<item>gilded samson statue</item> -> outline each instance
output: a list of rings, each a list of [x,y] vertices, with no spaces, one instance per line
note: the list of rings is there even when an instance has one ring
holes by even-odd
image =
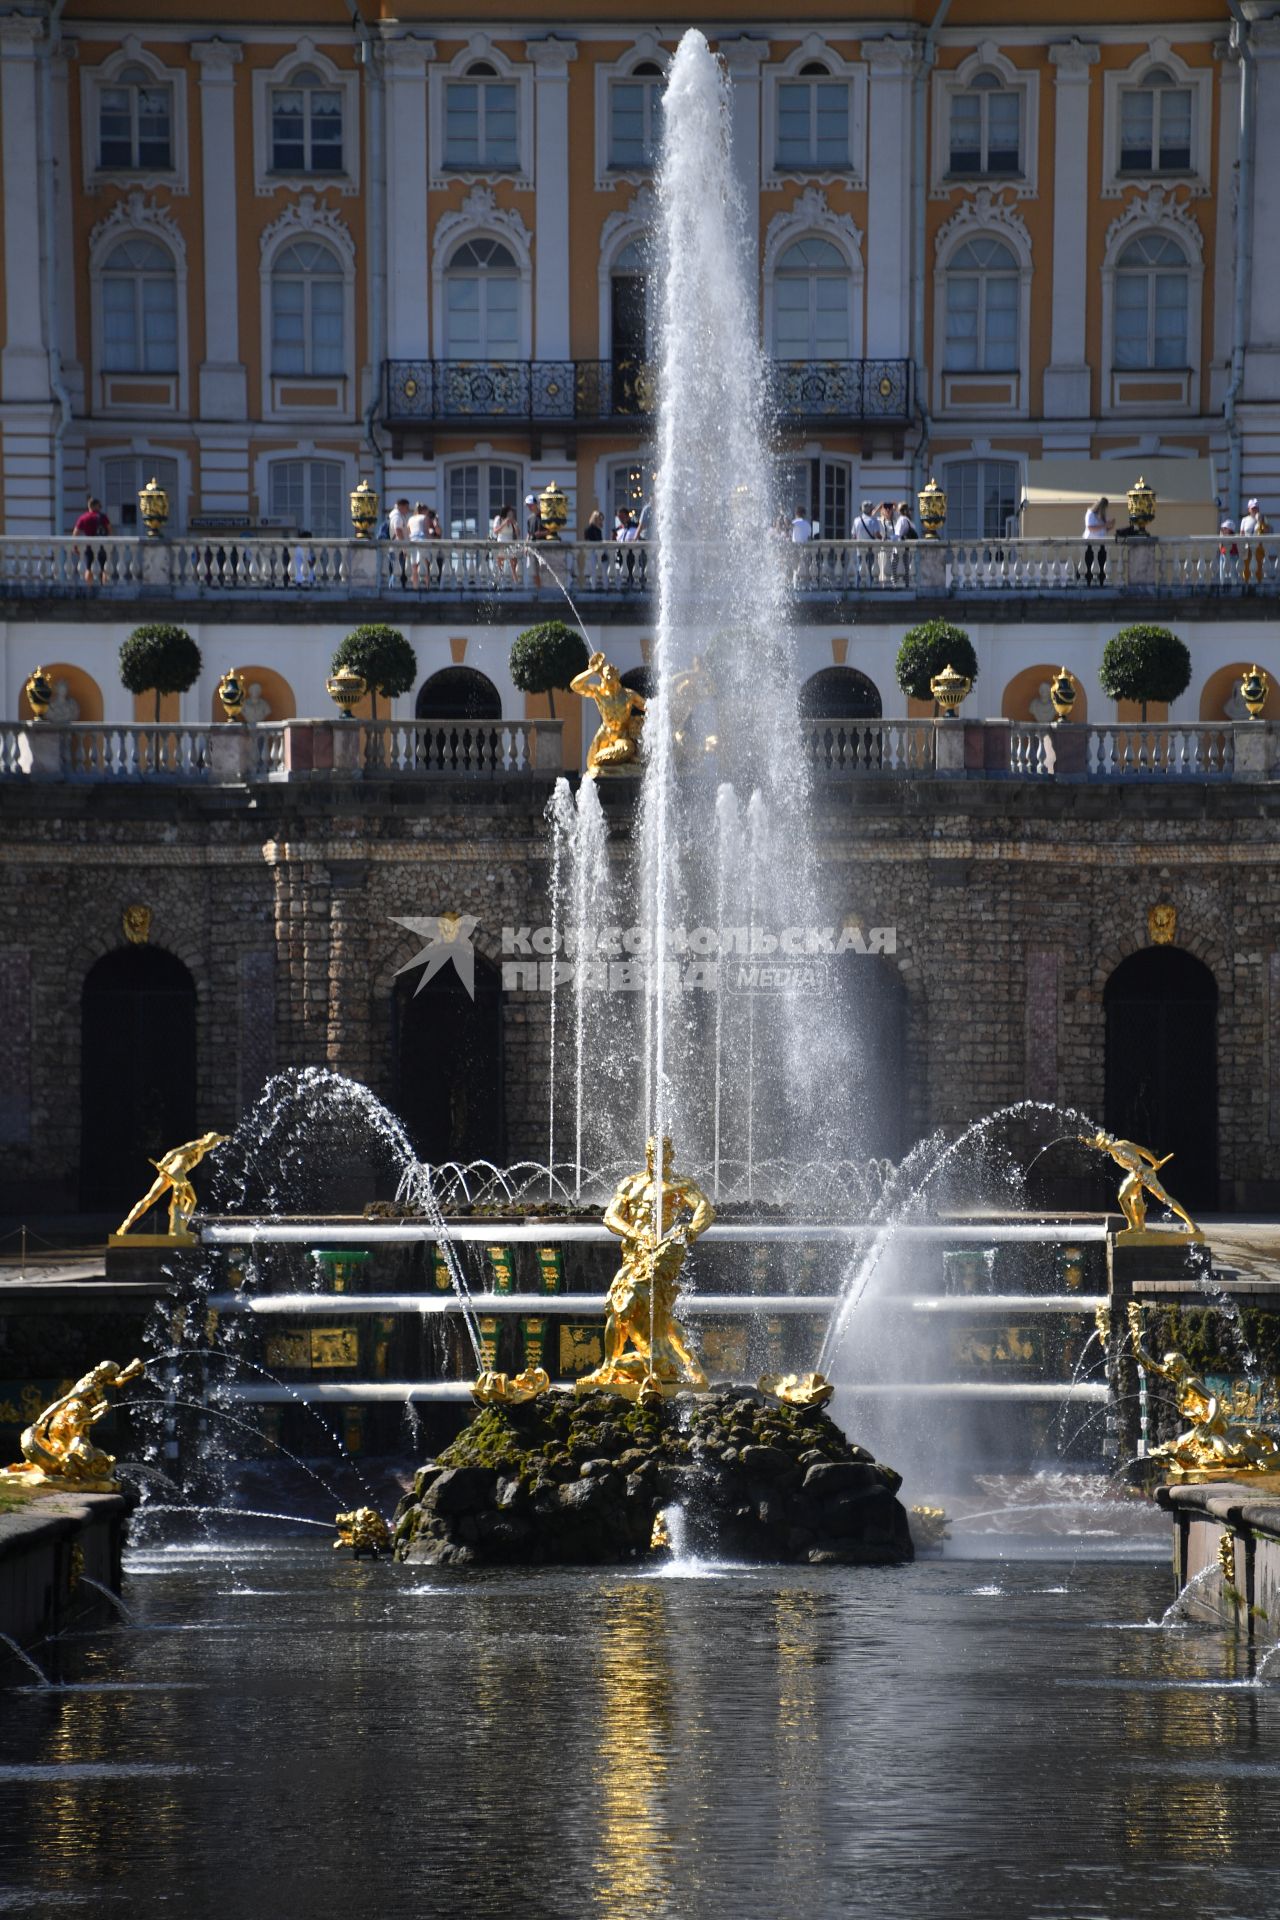
[[[143,1361],[135,1359],[123,1367],[110,1359],[97,1365],[39,1414],[21,1435],[22,1462],[0,1474],[0,1483],[47,1491],[115,1491],[115,1457],[97,1448],[89,1438],[91,1427],[109,1411],[107,1388],[117,1389],[144,1375]]]
[[[641,695],[623,684],[617,669],[598,651],[590,656],[587,668],[570,682],[570,690],[582,697],[594,701],[600,714],[601,724],[588,749],[586,774],[591,777],[637,761],[646,703]]]

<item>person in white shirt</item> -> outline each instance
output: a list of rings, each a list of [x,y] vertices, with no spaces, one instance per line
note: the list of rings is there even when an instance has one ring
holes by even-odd
[[[1271,530],[1260,508],[1259,500],[1255,497],[1248,500],[1246,514],[1241,518],[1239,530],[1242,537],[1256,538],[1268,534]],[[1260,544],[1256,547],[1246,547],[1244,551],[1244,578],[1247,583],[1253,580],[1262,581],[1266,548]]]
[[[874,504],[871,500],[863,500],[859,515],[854,519],[850,537],[855,540],[881,540],[884,536],[884,527],[876,512]]]
[[[393,542],[407,543],[409,539],[410,501],[406,498],[397,499],[394,507],[388,517],[388,538]],[[399,556],[400,581],[402,586],[406,584],[407,574],[407,564],[404,556]]]
[[[814,529],[802,505],[797,505],[794,510],[794,516],[791,523],[790,536],[793,543],[800,544],[812,540],[814,536]]]
[[[427,519],[425,503],[417,502],[408,520],[407,535],[409,542],[416,548],[422,545],[427,537]],[[412,563],[412,585],[417,589],[421,584],[421,556],[415,551]]]
[[[1086,510],[1082,537],[1088,542],[1085,549],[1085,572],[1086,584],[1092,583],[1096,571],[1097,585],[1105,585],[1106,565],[1106,540],[1114,530],[1114,522],[1108,515],[1109,499],[1103,495]]]

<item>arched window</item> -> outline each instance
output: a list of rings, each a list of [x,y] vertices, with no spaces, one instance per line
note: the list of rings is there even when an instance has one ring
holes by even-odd
[[[825,64],[807,61],[797,78],[777,83],[777,168],[784,171],[845,171],[851,167],[851,93],[849,81],[832,78]]]
[[[977,234],[953,253],[946,268],[946,330],[944,370],[999,372],[1016,370],[1018,364],[1019,268],[1013,253],[1003,242]]]
[[[458,719],[496,721],[502,718],[501,696],[491,681],[477,670],[463,666],[452,666],[438,671],[427,679],[418,692],[415,708],[416,717],[421,720]]]
[[[103,370],[110,372],[174,373],[178,370],[177,287],[173,258],[159,242],[142,234],[120,242],[109,254],[102,268]]]
[[[774,279],[774,357],[784,360],[844,359],[850,356],[850,275],[847,263],[833,242],[814,236],[798,240],[781,255]]]
[[[649,331],[647,269],[641,242],[634,240],[615,257],[610,270],[611,318],[611,351],[614,361],[644,362],[647,358]]]
[[[854,668],[832,666],[816,673],[802,684],[799,695],[799,711],[802,719],[879,719],[882,715],[882,703],[878,688],[865,674]]]
[[[1114,365],[1121,369],[1187,368],[1188,364],[1189,274],[1186,258],[1179,244],[1167,235],[1152,233],[1134,239],[1122,250],[1117,263],[1115,292]]]
[[[270,91],[272,171],[292,173],[341,173],[343,169],[342,90],[326,81],[315,69],[303,67],[291,76],[287,85],[275,87]]]
[[[344,319],[344,284],[341,266],[333,252],[321,242],[301,238],[282,249],[273,262],[271,285],[271,370],[274,375],[333,375],[345,372]]]
[[[172,87],[157,81],[151,72],[140,64],[123,68],[110,84],[101,87],[98,94],[99,168],[104,171],[168,171],[172,169]]]
[[[521,285],[516,261],[507,246],[485,237],[463,242],[452,254],[445,276],[445,357],[458,360],[510,360],[519,358]]]
[[[1021,135],[1022,91],[1006,87],[998,74],[984,70],[973,77],[964,91],[951,94],[950,108],[949,173],[954,176],[1013,176],[1021,172]]]
[[[448,169],[513,171],[518,168],[517,86],[514,81],[502,79],[490,61],[474,61],[462,79],[450,81],[445,88],[444,166]]]
[[[664,83],[663,71],[655,61],[640,62],[627,76],[613,79],[609,86],[609,165],[614,168],[647,170],[652,167],[661,140],[661,105]]]
[[[269,496],[271,514],[290,521],[296,530],[320,537],[338,537],[348,530],[343,514],[344,470],[342,462],[325,460],[286,460],[274,462],[270,468]]]
[[[1123,89],[1121,95],[1120,172],[1144,173],[1190,171],[1192,164],[1192,88],[1178,82],[1168,70],[1157,66],[1143,74],[1141,86]]]

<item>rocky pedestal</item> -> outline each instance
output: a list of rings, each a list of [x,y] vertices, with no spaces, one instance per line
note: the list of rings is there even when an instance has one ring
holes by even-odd
[[[656,1515],[680,1509],[682,1542],[692,1551],[770,1563],[896,1564],[913,1558],[907,1513],[896,1498],[900,1476],[847,1439],[825,1412],[781,1406],[746,1387],[642,1408],[605,1393],[548,1395],[521,1407],[484,1409],[436,1462],[422,1468],[396,1514],[396,1557],[439,1565],[616,1564],[651,1557]]]

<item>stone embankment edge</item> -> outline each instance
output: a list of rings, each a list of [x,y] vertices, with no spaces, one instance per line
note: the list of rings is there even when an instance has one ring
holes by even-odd
[[[126,1522],[137,1501],[129,1494],[62,1494],[37,1497],[13,1511],[0,1513],[0,1631],[26,1648],[92,1615],[110,1616],[113,1611],[101,1593],[86,1584],[83,1575],[119,1594]],[[0,1665],[15,1657],[0,1646]]]

